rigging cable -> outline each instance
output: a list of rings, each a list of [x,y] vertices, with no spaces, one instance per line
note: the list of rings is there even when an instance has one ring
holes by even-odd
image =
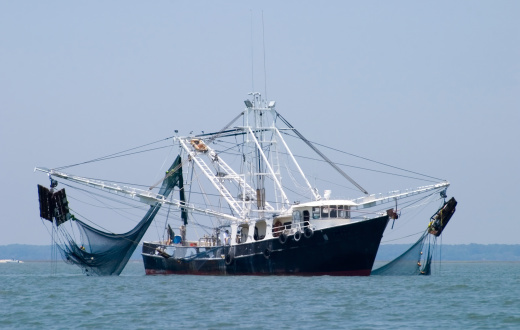
[[[424,233],[424,229],[423,231],[412,234],[398,238],[390,240],[382,241],[380,242],[382,243],[393,242],[391,241],[401,240],[401,239],[417,235],[423,233]]]
[[[436,180],[443,181],[443,179],[416,172],[388,164],[370,159],[365,157],[360,156],[350,153],[334,148],[315,142],[312,142],[312,143],[331,150],[341,153],[345,154],[371,162],[379,164],[385,166],[397,169],[402,171],[411,173],[431,178]],[[296,138],[296,137],[286,132],[281,131],[281,133],[285,134],[292,137]]]
[[[118,152],[104,156],[96,158],[91,160],[78,163],[64,166],[55,168],[55,170],[59,170],[76,166],[94,162],[120,157],[134,154],[159,149],[165,148],[166,147],[155,148],[142,151],[134,153],[124,154],[123,153],[141,148],[150,145],[168,140],[173,138],[173,136],[166,138],[149,143],[136,147],[128,149]]]
[[[341,163],[336,163],[337,165],[376,173],[378,173],[400,177],[418,180],[429,182],[437,182],[442,179],[434,178],[437,180],[432,180],[416,177],[400,174],[362,167]],[[311,157],[294,154],[293,157],[298,158],[310,160],[322,162],[327,162],[324,160]],[[216,152],[221,153],[225,153],[229,155],[239,155],[236,153],[232,153],[228,151],[241,144],[237,144],[230,147],[221,151],[215,150]],[[333,183],[344,188],[355,190],[355,189],[346,186],[340,185],[336,182]],[[225,141],[221,140],[216,140],[220,143],[224,143],[231,144],[232,142]],[[285,132],[281,132],[291,137],[296,137]],[[288,155],[288,153],[281,151],[278,152],[281,154]],[[328,181],[321,179],[317,179],[321,181],[328,182]],[[416,173],[423,176],[426,176],[422,174]],[[349,153],[343,152],[345,153],[350,155]],[[407,171],[413,173],[415,172],[409,171]],[[330,147],[322,146],[328,148]]]
[[[369,194],[367,191],[351,178],[333,162],[325,155],[318,149],[314,146],[312,142],[308,140],[295,128],[282,116],[275,110],[276,114],[288,127],[292,129],[297,136],[302,140],[313,150],[328,163],[345,178],[355,186],[362,192],[367,195]]]
[[[336,163],[337,165],[351,168],[363,170],[378,173],[384,174],[401,177],[407,178],[424,181],[431,182],[438,182],[439,179],[435,181],[433,180],[429,180],[405,175],[394,173],[382,171],[368,168],[355,166],[353,165],[338,163]],[[299,158],[317,161],[324,162],[326,161],[310,157],[298,155],[295,154],[294,156]],[[320,179],[318,180],[322,181],[324,180]]]
[[[220,136],[239,118],[244,115],[245,111],[243,111],[240,113],[234,118],[223,128],[219,131],[217,132],[213,135],[208,138],[206,142],[208,145],[210,144],[216,139]]]
[[[442,267],[441,268],[442,264],[442,236],[443,236],[441,233],[440,237],[441,235],[441,240],[439,248],[439,274],[441,273]]]
[[[133,209],[139,209],[143,211],[144,207],[138,206],[133,207],[130,203],[126,203],[117,199],[99,194],[77,187],[67,184],[62,182],[63,185],[73,189],[78,189],[76,190],[82,191],[87,194],[92,198],[104,206],[103,208],[106,208],[111,210],[115,213],[124,218],[129,220],[128,215],[135,216],[135,215],[128,212],[123,209],[119,208],[114,208],[95,197],[96,196],[104,198],[102,199],[110,200],[114,202],[129,206]],[[117,196],[124,199],[132,200],[132,198],[127,196]],[[122,210],[120,212],[128,214],[125,216],[116,210]],[[135,222],[139,222],[139,220],[131,220]],[[83,203],[88,204],[88,203],[82,201]],[[95,207],[100,207],[99,205]]]

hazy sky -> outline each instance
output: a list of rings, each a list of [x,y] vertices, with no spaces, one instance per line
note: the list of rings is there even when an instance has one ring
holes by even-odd
[[[515,217],[520,196],[520,1],[101,1],[0,1],[0,190],[0,244],[50,244],[50,238],[39,218],[36,184],[48,185],[46,175],[32,172],[35,166],[53,167],[83,161],[173,135],[173,130],[218,130],[243,109],[243,101],[253,88],[276,100],[278,110],[308,138],[326,144],[331,141],[346,151],[451,181],[448,193],[459,200],[458,211],[443,236],[443,243],[493,243],[520,244],[520,221]],[[381,192],[375,181],[352,174],[370,192]],[[262,11],[264,16],[267,85],[263,78]],[[106,176],[112,171],[130,171],[131,162],[127,168],[107,169]]]

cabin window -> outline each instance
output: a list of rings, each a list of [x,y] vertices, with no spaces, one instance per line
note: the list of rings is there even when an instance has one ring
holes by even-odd
[[[330,215],[329,213],[330,218],[337,218],[337,206],[333,205],[331,205],[330,207],[329,205]]]
[[[247,241],[249,228],[246,226],[243,226],[239,227],[240,232],[238,236],[237,234],[237,243],[244,243]]]
[[[341,205],[339,206],[338,207],[338,218],[350,219],[350,215],[349,206],[345,206]]]
[[[304,226],[307,227],[311,224],[309,222],[310,218],[310,214],[308,210],[304,210],[303,212],[303,216]]]
[[[339,205],[338,208],[338,217],[341,218],[345,218],[345,212],[344,207],[343,205]]]
[[[312,213],[313,219],[319,219],[320,217],[320,208],[318,207],[313,207],[312,209]]]
[[[296,224],[301,222],[301,211],[295,210],[297,211],[293,211],[292,218],[293,216],[293,223]]]
[[[330,211],[329,206],[322,206],[321,209],[321,218],[328,218],[329,216]]]
[[[260,221],[256,223],[254,234],[254,239],[257,240],[261,240],[265,238],[266,233],[266,229],[267,227],[265,221]]]

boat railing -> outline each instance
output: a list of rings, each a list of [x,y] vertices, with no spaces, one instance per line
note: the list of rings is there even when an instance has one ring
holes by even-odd
[[[202,236],[204,237],[199,238],[199,240],[197,246],[204,247],[212,247],[216,246],[221,245],[221,241],[218,237],[214,235],[211,236],[207,235]]]
[[[301,223],[286,223],[280,226],[273,226],[272,231],[273,237],[278,237],[283,233],[286,235],[292,235],[298,231],[302,232],[307,228],[312,228],[311,224],[308,221]]]
[[[349,210],[349,218],[323,218],[313,219],[313,221],[330,220],[338,220],[338,225],[345,223],[341,221],[346,221],[352,223],[363,221],[375,218],[382,216],[386,214],[386,210],[381,210],[377,211],[371,210],[372,211],[364,210]],[[304,221],[299,223],[287,222],[281,225],[272,227],[272,233],[273,237],[279,237],[283,233],[286,235],[292,235],[298,231],[304,232],[306,228],[310,228],[314,230],[315,226],[308,221]]]
[[[349,219],[351,223],[353,223],[371,219],[386,215],[386,210],[369,211],[359,210],[352,210],[351,212],[351,216]]]

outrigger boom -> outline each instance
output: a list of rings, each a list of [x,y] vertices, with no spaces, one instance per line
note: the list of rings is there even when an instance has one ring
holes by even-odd
[[[207,209],[198,208],[188,203],[173,199],[171,200],[166,199],[163,195],[157,194],[150,191],[131,187],[121,186],[116,184],[99,181],[71,175],[53,170],[49,169],[36,167],[34,171],[40,171],[46,173],[51,177],[54,176],[73,182],[93,187],[102,190],[106,190],[110,193],[127,195],[133,198],[137,197],[140,202],[151,205],[157,202],[176,207],[180,209],[182,208],[199,213],[234,221],[239,221],[240,219],[231,215],[214,211]]]
[[[163,196],[150,191],[132,187],[120,186],[116,184],[99,181],[71,175],[51,169],[35,167],[35,171],[40,171],[46,173],[51,177],[54,176],[73,182],[103,190],[107,190],[112,193],[117,194],[122,194],[130,196],[133,198],[138,198],[140,202],[152,205],[157,202],[179,208],[184,208],[191,211],[241,223],[247,223],[251,220],[258,220],[256,219],[246,219],[233,216],[229,214],[219,212],[207,209],[198,208],[191,204],[172,199],[168,200]],[[432,185],[422,186],[417,188],[404,191],[393,191],[386,194],[371,195],[354,199],[348,201],[352,202],[351,209],[360,209],[372,207],[389,201],[396,200],[427,192],[449,187],[450,183],[446,181]],[[262,212],[273,214],[281,213],[271,208]],[[240,175],[233,175],[232,178],[240,178]],[[244,182],[237,179],[241,182],[245,184]]]

